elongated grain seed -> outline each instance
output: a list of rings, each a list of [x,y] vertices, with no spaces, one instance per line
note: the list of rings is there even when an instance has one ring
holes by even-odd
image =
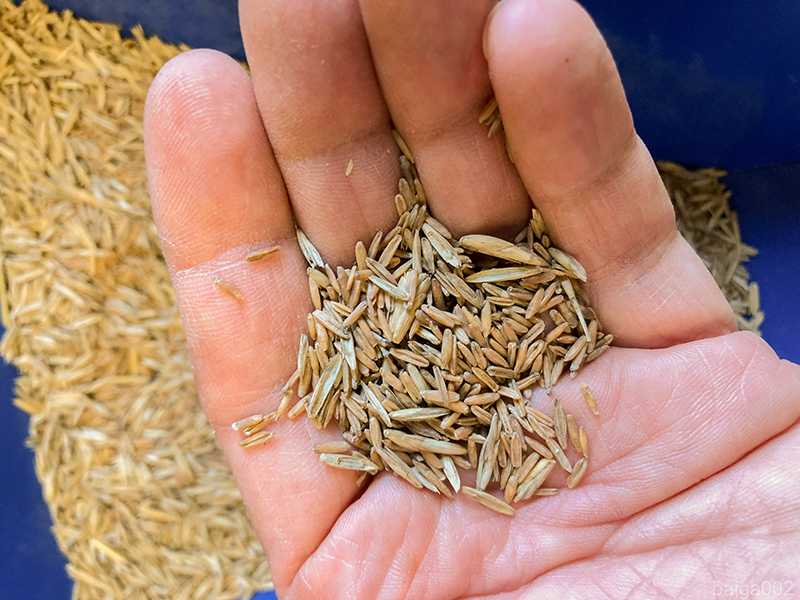
[[[213,284],[227,294],[235,299],[240,301],[244,299],[244,297],[238,289],[218,276],[214,276],[212,280]]]
[[[556,398],[554,401],[554,427],[557,440],[562,449],[566,449],[567,445],[567,421],[560,401]]]
[[[353,159],[350,159],[345,170],[345,176],[349,176],[352,172],[354,167],[354,164]]]
[[[567,486],[571,489],[577,486],[582,479],[586,471],[588,464],[587,458],[580,458],[575,464],[572,471],[567,479]]]
[[[597,415],[599,414],[599,410],[593,395],[587,383],[581,383],[579,387],[582,394],[586,402],[593,414]]]
[[[458,492],[461,488],[461,482],[460,477],[453,460],[450,456],[442,456],[441,459],[445,476],[455,492]]]
[[[462,485],[461,491],[471,498],[488,508],[504,515],[513,516],[515,511],[510,505],[492,495],[480,490]]]
[[[409,422],[410,421],[425,421],[442,417],[448,415],[451,411],[447,408],[428,408],[423,407],[419,408],[415,408],[403,409],[391,412],[389,415],[393,421]]]
[[[397,130],[393,129],[392,131],[392,135],[397,145],[400,149],[403,154],[412,164],[415,162],[410,150],[408,146],[405,141]]]
[[[275,432],[259,431],[259,432],[245,438],[239,442],[239,446],[244,448],[251,447],[264,444],[271,438],[272,438]]]
[[[530,498],[533,494],[544,482],[555,466],[557,462],[547,459],[541,459],[532,470],[528,476],[526,481],[520,481],[514,500],[516,502]]]
[[[246,256],[246,262],[253,262],[258,261],[268,256],[277,252],[281,249],[281,246],[277,245],[252,252]]]
[[[416,460],[414,468],[420,476],[421,474],[420,480],[423,485],[427,482],[432,487],[426,486],[430,489],[433,488],[433,491],[440,493],[448,498],[452,498],[453,494],[432,469],[423,462]]]
[[[419,489],[423,487],[421,483],[416,475],[405,462],[403,462],[395,452],[388,448],[375,449],[386,466],[415,487]]]
[[[230,426],[234,431],[238,431],[247,428],[257,425],[263,422],[265,419],[264,415],[259,414],[255,414],[235,422]]]
[[[306,260],[311,267],[316,267],[323,268],[325,263],[323,262],[319,253],[304,233],[298,228],[296,231],[296,235],[301,251],[306,259]]]
[[[561,448],[558,444],[554,439],[547,439],[546,442],[548,448],[552,453],[555,459],[563,469],[569,472],[572,472],[572,467],[568,459]]]
[[[580,450],[583,455],[587,458],[589,457],[589,448],[588,437],[583,427],[580,427],[579,432],[580,446],[581,446]]]
[[[466,454],[467,450],[462,445],[450,442],[426,438],[422,436],[412,434],[408,434],[395,430],[384,430],[384,437],[401,447],[413,452],[420,452],[424,451],[442,455],[455,455]]]
[[[579,427],[575,418],[571,413],[566,415],[567,428],[569,436],[574,448],[579,452],[582,452],[582,446],[579,433]]]
[[[378,473],[378,467],[375,463],[363,456],[359,455],[350,455],[322,453],[319,459],[325,464],[334,467],[346,470],[361,471],[373,474]]]
[[[342,441],[333,441],[331,442],[325,442],[319,443],[314,446],[313,451],[318,454],[343,454],[347,453],[352,449],[349,443]]]

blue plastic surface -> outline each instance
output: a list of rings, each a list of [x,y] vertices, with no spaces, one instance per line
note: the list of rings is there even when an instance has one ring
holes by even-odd
[[[50,530],[52,523],[35,474],[33,452],[24,445],[28,430],[28,416],[12,404],[13,381],[17,371],[0,359],[0,551],[2,555],[0,562],[0,599],[60,600],[70,598],[72,586],[64,571],[65,561]]]
[[[755,166],[800,161],[800,22],[800,4],[789,0],[767,0],[749,3],[691,2],[684,0],[586,0],[584,4],[605,34],[619,67],[637,127],[654,156],[694,166],[716,166],[735,171],[726,181],[734,192],[732,202],[739,213],[743,238],[762,252],[748,264],[753,278],[760,283],[766,320],[763,327],[764,336],[781,357],[800,363],[800,338],[796,321],[800,284],[800,180],[800,162],[752,170]],[[50,520],[33,468],[33,455],[23,444],[27,431],[27,416],[11,405],[13,370],[0,363],[0,553],[0,600],[21,598],[67,600],[72,588],[64,572],[64,561],[49,531]],[[147,34],[155,34],[170,42],[217,48],[240,59],[244,58],[238,27],[236,0],[52,0],[52,8],[73,10],[80,17],[119,23],[126,29],[141,22]],[[258,600],[274,600],[274,593],[257,595]]]
[[[582,2],[604,33],[618,65],[638,130],[654,156],[674,159],[693,166],[720,165],[733,170],[800,160],[800,4],[792,0],[763,0],[759,2],[736,2],[673,0],[586,0]],[[140,22],[148,34],[155,34],[172,43],[182,42],[194,47],[213,47],[241,59],[245,58],[239,32],[236,0],[50,0],[52,8],[70,8],[82,17],[119,23],[127,29]]]
[[[753,280],[759,283],[762,307],[766,316],[762,329],[762,335],[780,357],[800,364],[800,328],[797,317],[800,306],[800,219],[800,162],[790,164],[763,168],[729,175],[725,181],[733,192],[731,203],[739,215],[742,236],[745,242],[759,248],[759,254],[746,264]]]
[[[800,160],[800,4],[791,0],[765,0],[758,2],[737,2],[674,0],[586,0],[584,4],[604,34],[618,65],[639,134],[655,156],[674,159],[693,166],[718,165],[733,170]]]

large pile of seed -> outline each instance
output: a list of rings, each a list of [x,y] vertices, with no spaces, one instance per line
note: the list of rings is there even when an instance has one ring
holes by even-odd
[[[47,10],[39,1],[27,0],[20,6],[0,0],[0,304],[5,332],[1,347],[3,357],[18,368],[15,405],[31,415],[29,444],[35,452],[36,468],[53,521],[53,534],[69,562],[66,570],[75,581],[74,596],[83,600],[106,598],[240,598],[272,586],[269,571],[229,468],[198,402],[179,313],[152,219],[144,165],[142,118],[146,92],[157,70],[180,50],[134,30],[134,39],[123,39],[117,26],[93,23]]]
[[[513,515],[510,503],[526,500],[538,491],[556,464],[569,472],[568,487],[577,486],[587,467],[588,444],[585,433],[570,414],[570,431],[575,450],[583,456],[573,466],[568,457],[568,420],[556,399],[553,418],[529,406],[523,394],[536,384],[549,393],[563,372],[574,376],[581,366],[603,354],[613,337],[603,332],[583,288],[587,273],[573,257],[552,246],[540,213],[533,208],[531,220],[513,243],[485,235],[467,235],[455,241],[446,227],[429,214],[425,194],[406,144],[395,134],[404,154],[400,159],[402,176],[395,202],[400,220],[386,235],[378,232],[367,249],[360,241],[355,248],[356,264],[348,269],[327,266],[309,240],[298,229],[298,240],[309,265],[309,287],[315,310],[307,319],[310,338],[301,335],[297,370],[284,388],[286,401],[273,415],[251,417],[234,425],[246,433],[242,445],[251,446],[269,439],[263,424],[281,416],[296,385],[302,400],[289,415],[305,411],[319,429],[335,418],[347,444],[322,449],[321,460],[331,466],[374,474],[386,468],[415,486],[451,496],[443,480],[494,510]],[[477,470],[475,488],[461,486],[457,467]],[[505,493],[505,502],[484,491],[494,481]]]
[[[758,283],[750,280],[750,276],[744,264],[759,252],[755,248],[742,242],[738,216],[729,203],[731,193],[719,179],[727,174],[719,169],[701,169],[693,171],[671,162],[659,161],[658,167],[665,185],[675,207],[677,227],[679,231],[700,256],[728,300],[735,314],[739,328],[759,334],[765,316],[760,305],[760,295]]]

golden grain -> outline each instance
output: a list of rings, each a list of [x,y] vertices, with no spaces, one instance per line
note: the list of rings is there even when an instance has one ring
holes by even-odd
[[[177,305],[152,218],[145,174],[142,119],[147,88],[161,65],[184,49],[145,36],[140,27],[124,38],[118,26],[84,21],[69,13],[50,12],[39,0],[17,3],[0,0],[1,69],[0,116],[0,317],[6,330],[2,345],[2,356],[19,367],[15,404],[32,415],[29,440],[53,523],[52,531],[67,559],[75,598],[241,598],[271,587],[269,571],[229,468],[198,402]],[[257,436],[266,424],[265,420],[240,426]]]
[[[593,414],[598,415],[599,411],[596,401],[587,383],[581,383],[579,387],[582,394],[586,402]]]
[[[244,296],[242,294],[236,287],[229,283],[225,281],[219,276],[214,276],[212,279],[213,284],[227,294],[232,297],[238,300],[243,300]]]
[[[253,262],[258,261],[274,253],[278,252],[281,248],[281,246],[277,245],[270,247],[266,248],[249,253],[246,257],[246,262]]]

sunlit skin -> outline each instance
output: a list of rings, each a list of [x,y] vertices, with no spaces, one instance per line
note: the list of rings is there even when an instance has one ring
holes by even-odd
[[[732,312],[699,259],[677,233],[671,206],[646,147],[637,136],[613,60],[590,17],[572,0],[506,0],[488,17],[495,0],[240,0],[242,30],[252,77],[221,53],[201,49],[178,56],[164,67],[150,90],[146,110],[146,150],[154,214],[179,301],[200,397],[234,472],[254,526],[266,552],[280,599],[711,598],[717,586],[791,582],[800,595],[800,428],[800,368],[778,358],[766,343],[750,333],[736,333]],[[310,306],[304,262],[294,236],[294,219],[332,265],[352,262],[354,244],[394,225],[398,151],[391,138],[392,121],[413,150],[434,214],[457,235],[479,232],[512,235],[527,223],[531,197],[544,216],[555,242],[587,267],[591,301],[618,345],[555,391],[586,429],[591,443],[591,465],[580,487],[519,505],[513,518],[498,515],[460,495],[452,501],[414,488],[385,472],[357,488],[356,474],[321,466],[311,446],[339,437],[334,427],[319,432],[304,418],[274,424],[275,436],[264,446],[243,450],[229,424],[248,415],[276,409],[282,385],[295,368],[296,346]],[[489,138],[477,119],[494,88],[516,164],[509,162],[501,135]],[[601,408],[592,416],[577,387],[588,382]],[[239,289],[245,299],[236,300],[211,283],[215,275]],[[278,244],[281,250],[256,262],[246,262],[248,253]]]

